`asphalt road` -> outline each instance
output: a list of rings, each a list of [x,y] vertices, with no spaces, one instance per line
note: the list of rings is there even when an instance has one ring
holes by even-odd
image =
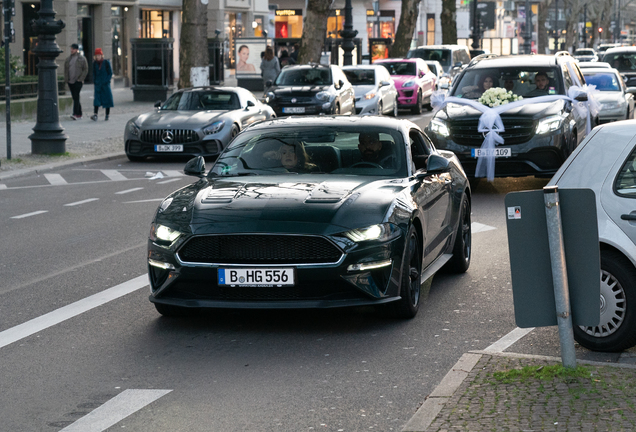
[[[436,275],[429,296],[415,319],[408,321],[382,320],[369,308],[316,311],[210,311],[188,319],[161,318],[147,298],[145,249],[150,220],[161,198],[196,179],[179,175],[185,163],[131,163],[123,159],[79,168],[75,167],[5,181],[0,187],[0,379],[1,431],[186,431],[358,431],[363,430],[400,431],[424,400],[465,351],[487,348],[515,329],[503,201],[506,192],[542,188],[548,180],[530,178],[475,182],[473,192],[473,261],[466,275]],[[508,349],[513,351],[560,356],[556,328],[535,330]],[[618,355],[601,355],[578,349],[579,358],[615,360]],[[410,118],[424,123],[430,114]]]

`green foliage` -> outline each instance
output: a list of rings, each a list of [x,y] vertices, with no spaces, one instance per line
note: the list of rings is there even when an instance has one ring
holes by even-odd
[[[10,77],[12,81],[13,81],[17,73],[21,71],[24,68],[21,64],[19,56],[11,55],[10,58],[10,73],[11,73]],[[5,47],[0,48],[0,81],[4,83],[6,79],[5,74]]]
[[[550,380],[557,379],[568,382],[574,379],[581,378],[591,379],[591,372],[586,366],[578,366],[575,368],[567,368],[561,365],[554,365],[552,366],[543,366],[539,367],[533,366],[526,366],[521,369],[514,369],[502,372],[497,372],[493,373],[493,377],[498,381],[508,384],[516,382],[521,382],[538,379],[541,380]]]

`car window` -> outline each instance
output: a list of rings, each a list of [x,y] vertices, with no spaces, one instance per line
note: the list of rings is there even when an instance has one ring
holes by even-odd
[[[451,63],[451,51],[447,49],[436,49],[416,48],[418,49],[410,50],[407,54],[407,58],[420,58],[426,60],[434,60],[439,62],[443,66],[449,66]]]
[[[437,68],[435,64],[427,64],[430,70],[436,75],[438,75],[438,73]]]
[[[574,53],[575,56],[593,56],[594,54],[594,50],[592,49],[577,49]]]
[[[613,73],[593,73],[585,72],[585,77],[587,84],[594,85],[596,86],[596,90],[603,91],[621,91],[621,85],[617,76]]]
[[[615,53],[606,53],[603,58],[603,62],[609,63],[612,67],[622,72],[631,72],[636,71],[636,52],[619,52]]]
[[[406,177],[406,165],[405,146],[399,130],[357,126],[327,127],[321,126],[285,128],[262,128],[255,130],[246,130],[238,136],[217,160],[210,171],[210,176],[238,176],[293,172],[297,174],[310,173]],[[294,168],[284,166],[281,153],[293,148],[299,165]],[[359,147],[360,143],[369,137],[364,134],[373,135],[378,146],[373,146],[370,150],[365,146]],[[363,150],[372,152],[371,156],[362,154]]]
[[[290,69],[284,69],[277,78],[275,84],[280,86],[291,85],[331,85],[333,81],[329,68],[292,68]]]
[[[470,63],[470,54],[465,50],[460,50],[459,53],[460,53],[459,57],[462,64],[466,64]]]
[[[352,85],[375,85],[375,71],[372,69],[348,69],[343,71],[345,75],[349,81]]]
[[[634,148],[621,169],[617,177],[614,188],[616,193],[622,196],[632,198],[636,198],[636,148]]]
[[[489,76],[494,83],[494,87],[504,88],[519,96],[528,97],[533,97],[557,94],[565,94],[557,69],[551,68],[509,67],[507,68],[483,68],[466,70],[461,79],[453,88],[451,92],[452,96],[469,98],[470,99],[478,99],[483,93],[483,82]]]
[[[198,109],[213,110],[232,110],[241,108],[239,98],[235,93],[227,92],[193,92],[191,93],[194,97],[190,100],[191,104],[188,109],[194,110]]]
[[[416,76],[416,63],[412,62],[383,62],[379,64],[385,67],[388,71],[390,75],[398,76],[402,75],[407,76]]]
[[[568,68],[564,65],[563,68],[563,74],[565,86],[565,91],[567,92],[571,86],[575,85],[574,84],[570,75]]]
[[[178,110],[181,99],[184,93],[183,92],[179,92],[174,94],[165,102],[161,108],[163,110]]]

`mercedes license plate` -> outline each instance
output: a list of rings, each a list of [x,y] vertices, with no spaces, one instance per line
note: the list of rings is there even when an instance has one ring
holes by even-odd
[[[483,156],[494,156],[495,158],[504,157],[510,157],[512,153],[511,152],[511,148],[501,148],[497,147],[497,148],[485,150],[486,149],[471,149],[471,156],[475,158]]]
[[[291,114],[298,113],[305,113],[305,107],[284,107],[283,109],[283,113],[287,113]]]
[[[183,145],[177,145],[173,144],[171,145],[155,145],[155,151],[158,152],[183,152]]]
[[[295,280],[294,268],[218,268],[218,285],[229,286],[263,287],[294,286]]]

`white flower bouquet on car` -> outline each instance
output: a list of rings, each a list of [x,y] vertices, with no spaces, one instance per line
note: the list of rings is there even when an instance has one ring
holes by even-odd
[[[491,107],[495,107],[518,101],[523,99],[523,97],[512,93],[512,91],[508,91],[503,88],[491,88],[486,90],[478,100],[478,102],[484,105]]]

